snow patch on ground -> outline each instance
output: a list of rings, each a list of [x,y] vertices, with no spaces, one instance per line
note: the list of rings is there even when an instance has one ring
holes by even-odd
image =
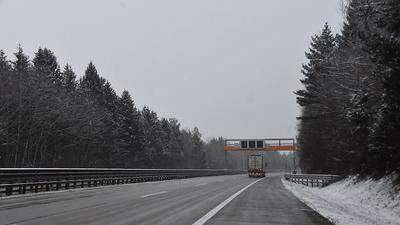
[[[356,177],[351,177],[335,183],[323,188],[310,187],[294,183],[281,179],[286,189],[290,190],[293,194],[310,207],[337,225],[400,225],[400,192],[395,192],[391,184],[395,176],[389,176],[378,180],[370,179],[358,182]]]

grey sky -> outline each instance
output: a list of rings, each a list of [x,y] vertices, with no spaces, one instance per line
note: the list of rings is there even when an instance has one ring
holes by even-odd
[[[341,23],[340,0],[143,0],[131,1],[35,0],[0,0],[0,25],[2,33],[0,37],[1,48],[11,55],[19,42],[31,57],[39,46],[51,48],[55,53],[61,64],[70,63],[78,74],[82,74],[88,62],[92,60],[101,75],[110,80],[117,91],[129,90],[138,106],[148,105],[163,117],[177,117],[184,127],[198,126],[205,137],[215,136],[234,137],[291,137],[296,135],[296,116],[300,113],[292,92],[300,87],[299,83],[301,63],[305,62],[304,51],[308,48],[311,36],[320,30],[327,20],[337,32]]]

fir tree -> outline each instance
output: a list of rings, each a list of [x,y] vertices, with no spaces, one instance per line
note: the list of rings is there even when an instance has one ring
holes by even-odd
[[[400,172],[400,143],[399,139],[400,135],[400,39],[400,2],[395,0],[380,0],[374,5],[375,9],[372,19],[369,35],[366,35],[366,42],[371,56],[371,60],[375,63],[376,67],[374,72],[374,76],[379,77],[383,85],[383,103],[380,110],[377,126],[373,127],[374,131],[373,136],[373,145],[371,149],[371,156],[375,165],[372,170],[374,174],[381,175],[390,173],[394,171]]]
[[[72,92],[76,90],[77,84],[76,79],[76,75],[73,70],[71,66],[68,64],[64,67],[64,71],[62,73],[62,78],[63,82],[62,83],[65,88],[68,92]]]
[[[105,82],[104,78],[101,78],[98,73],[96,68],[92,62],[90,62],[86,68],[84,76],[81,78],[79,83],[80,87],[88,90],[95,96],[101,96],[102,90],[105,83]]]
[[[15,90],[15,85],[12,81],[12,76],[11,72],[12,68],[3,50],[0,50],[0,165],[8,165],[8,157],[11,153],[12,150],[8,147],[11,146],[9,138],[9,127],[12,122],[9,118],[10,113],[13,109],[12,103],[14,98]]]
[[[335,38],[332,33],[331,29],[327,23],[326,23],[320,35],[316,35],[312,38],[311,47],[307,53],[306,51],[306,56],[309,61],[308,64],[303,65],[302,74],[306,77],[300,81],[304,86],[306,90],[300,90],[295,92],[296,95],[298,95],[297,100],[298,104],[302,106],[318,103],[324,103],[319,99],[324,90],[324,80],[327,68],[327,60],[329,56],[333,54],[334,49],[335,45]]]
[[[13,71],[16,78],[16,84],[17,110],[16,108],[17,116],[16,129],[15,131],[16,135],[15,140],[14,159],[12,163],[12,167],[17,167],[20,163],[21,156],[20,151],[22,139],[24,123],[24,116],[28,114],[24,113],[24,112],[27,107],[25,107],[24,100],[26,93],[25,89],[27,88],[26,82],[29,78],[29,73],[30,65],[28,56],[25,55],[21,46],[18,46],[18,50],[15,54],[16,60],[12,62],[13,64]],[[11,158],[11,153],[10,156]]]
[[[205,166],[205,160],[204,143],[201,138],[201,133],[200,133],[198,128],[196,127],[195,127],[192,132],[193,152],[194,164],[195,168],[204,168]]]
[[[21,46],[19,46],[18,49],[19,50],[15,53],[14,54],[16,58],[16,60],[12,62],[13,64],[13,68],[18,78],[18,76],[22,76],[27,74],[30,67],[29,59],[27,55],[25,55]]]
[[[141,151],[141,134],[142,130],[140,124],[140,114],[135,106],[131,96],[128,91],[124,90],[120,98],[119,111],[121,117],[120,130],[120,138],[122,147],[121,156],[121,160],[125,161],[124,167],[130,166],[131,167],[135,167],[137,162],[140,157]]]
[[[307,59],[309,60],[308,64],[304,65],[302,72],[305,77],[301,81],[305,88],[296,92],[298,104],[303,107],[301,120],[299,126],[299,143],[301,148],[302,162],[303,168],[307,169],[307,172],[323,172],[328,169],[331,161],[329,157],[330,144],[328,138],[332,138],[329,127],[331,125],[329,119],[332,115],[334,105],[330,91],[333,87],[329,74],[330,72],[328,68],[330,63],[329,59],[334,52],[335,48],[335,38],[328,24],[325,24],[323,29],[320,35],[316,35],[312,38],[311,47],[306,54]]]
[[[33,62],[36,72],[41,76],[48,79],[49,80],[53,83],[57,85],[61,85],[63,80],[62,79],[59,65],[56,57],[52,51],[46,48],[42,49],[43,48],[39,48],[34,57]]]

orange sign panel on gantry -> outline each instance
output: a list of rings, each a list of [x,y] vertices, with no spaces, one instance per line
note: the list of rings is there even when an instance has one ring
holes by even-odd
[[[250,150],[269,151],[296,151],[297,149],[296,145],[295,140],[294,138],[277,138],[273,139],[226,139],[225,141],[224,150],[227,151]]]

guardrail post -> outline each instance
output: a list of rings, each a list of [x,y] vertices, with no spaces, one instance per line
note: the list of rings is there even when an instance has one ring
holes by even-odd
[[[6,195],[12,195],[13,191],[13,186],[7,186],[6,189]]]

